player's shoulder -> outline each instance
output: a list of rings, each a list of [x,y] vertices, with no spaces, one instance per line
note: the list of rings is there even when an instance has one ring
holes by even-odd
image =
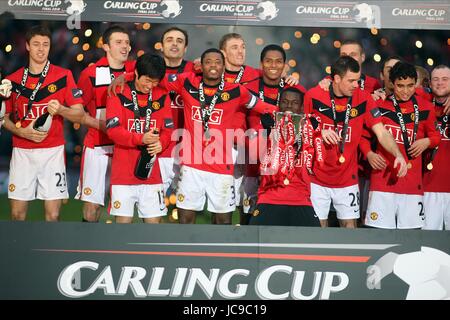
[[[13,82],[20,83],[20,82],[22,79],[23,74],[24,70],[24,67],[21,67],[19,68],[7,76],[6,75],[6,79],[8,79]]]
[[[51,64],[50,66],[49,73],[55,76],[56,77],[63,76],[72,75],[72,71],[71,70],[57,65]]]
[[[423,96],[422,95],[414,94],[414,98],[415,97],[418,104],[422,110],[434,110],[434,104]]]
[[[293,86],[289,85],[286,85],[284,89],[292,88],[297,90],[304,94],[307,92],[306,88],[302,85],[300,84],[298,84]]]
[[[320,85],[317,85],[313,87],[306,91],[306,95],[314,97],[321,97],[321,96],[329,94],[329,93],[320,87]]]

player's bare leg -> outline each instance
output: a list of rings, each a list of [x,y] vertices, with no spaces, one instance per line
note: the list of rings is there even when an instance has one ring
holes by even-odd
[[[195,224],[196,220],[196,214],[197,212],[193,210],[189,210],[178,208],[179,223],[182,224]]]
[[[345,228],[356,228],[357,226],[357,220],[355,219],[339,219],[339,221],[340,227]]]
[[[15,199],[10,199],[11,211],[11,220],[16,221],[23,221],[26,219],[28,206],[28,201],[17,200]]]
[[[133,217],[120,216],[116,216],[115,218],[115,222],[117,223],[124,224],[128,224],[132,223],[133,219]]]
[[[232,221],[232,212],[228,212],[230,213],[217,213],[213,214],[216,216],[216,224],[220,224],[231,225]]]
[[[83,209],[83,221],[88,222],[98,222],[100,217],[100,207],[102,207],[98,204],[88,202],[84,202]]]
[[[152,218],[144,218],[143,221],[144,223],[153,224],[159,224],[161,221],[161,217],[156,217]]]
[[[320,224],[322,228],[324,228],[328,227],[328,220],[326,219],[320,219],[319,222],[320,220]]]
[[[44,201],[45,215],[45,220],[48,222],[55,222],[59,221],[59,215],[62,202],[62,200],[46,200]]]

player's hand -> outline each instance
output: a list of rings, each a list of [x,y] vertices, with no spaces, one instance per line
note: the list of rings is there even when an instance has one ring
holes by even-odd
[[[0,88],[0,95],[4,97],[5,98],[9,98],[11,93],[12,88],[12,84],[10,80],[6,79],[4,79],[1,81]]]
[[[329,87],[331,83],[331,79],[325,78],[323,79],[318,83],[320,88],[324,90],[325,91],[329,91]]]
[[[445,100],[443,114],[448,115],[450,114],[450,98],[447,97],[446,102]]]
[[[107,93],[108,95],[108,97],[117,96],[117,92],[116,91],[117,87],[120,87],[120,93],[123,93],[124,88],[125,84],[125,75],[121,74],[114,79],[108,87]]]
[[[392,167],[396,168],[399,167],[397,175],[397,177],[403,177],[407,174],[407,170],[408,171],[406,162],[403,156],[401,154],[397,156],[394,161],[394,166]]]
[[[287,75],[289,76],[285,77],[285,81],[288,85],[293,86],[295,86],[299,84],[299,80],[295,77],[291,75]]]
[[[387,99],[386,98],[386,94],[385,91],[381,88],[379,89],[378,89],[371,94],[372,98],[376,101],[380,99],[383,100]]]
[[[201,71],[202,70],[201,63],[201,59],[199,58],[197,58],[192,61],[194,65],[194,67],[193,67],[195,72]]]
[[[160,141],[159,140],[157,141],[152,143],[147,146],[147,150],[150,155],[153,156],[154,156],[162,151],[162,146]]]
[[[34,129],[33,126],[36,120],[35,118],[28,126],[19,128],[18,131],[18,135],[21,137],[34,142],[36,143],[40,143],[41,142],[47,137],[48,133],[49,132],[41,132]]]
[[[423,138],[415,141],[408,150],[408,154],[412,157],[415,158],[419,156],[424,151],[429,147],[430,143],[430,142],[429,138]]]
[[[325,143],[330,144],[336,145],[341,141],[341,137],[333,130],[329,129],[323,129],[322,132],[322,137]]]
[[[367,158],[369,163],[373,169],[378,170],[383,170],[386,168],[387,164],[385,159],[380,155],[372,151],[369,151],[368,155],[367,153]]]
[[[59,114],[61,110],[63,107],[58,100],[54,99],[53,99],[49,101],[47,105],[47,111],[53,116]]]
[[[145,133],[142,139],[142,143],[145,145],[149,145],[158,141],[159,141],[159,133],[155,133],[154,131],[150,131]]]

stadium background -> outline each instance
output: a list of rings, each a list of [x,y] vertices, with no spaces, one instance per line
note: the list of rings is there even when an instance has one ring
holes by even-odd
[[[450,36],[447,31],[431,30],[356,29],[342,28],[270,27],[183,25],[176,25],[188,31],[189,43],[186,59],[191,60],[199,57],[206,48],[217,47],[221,35],[230,32],[237,32],[243,35],[247,45],[247,64],[258,68],[260,52],[265,45],[272,43],[281,44],[287,53],[287,59],[293,73],[300,77],[300,82],[309,89],[329,72],[329,65],[337,58],[340,41],[347,39],[357,39],[363,43],[366,53],[366,61],[363,66],[364,73],[378,77],[382,60],[391,55],[400,55],[413,64],[420,65],[430,71],[435,65],[442,64],[449,65],[450,49]],[[27,56],[24,35],[29,27],[38,23],[46,24],[53,31],[52,47],[50,54],[50,62],[72,70],[76,80],[81,72],[89,63],[97,61],[103,54],[101,47],[101,34],[111,24],[100,22],[82,22],[81,29],[68,30],[64,21],[30,21],[10,19],[3,17],[0,21],[0,64],[4,75],[14,71],[26,63]],[[65,130],[68,180],[71,199],[62,208],[61,219],[65,221],[81,221],[81,201],[73,200],[78,179],[83,139],[85,132],[85,128],[67,122]],[[134,59],[144,52],[157,52],[160,47],[159,39],[162,33],[171,24],[120,23],[129,30],[132,43],[130,58]],[[9,205],[7,199],[8,171],[11,152],[11,135],[2,129],[0,140],[0,220],[9,220]],[[30,204],[28,220],[43,220],[43,210],[41,201],[35,201]],[[209,216],[203,215],[198,218],[198,223],[209,221]],[[102,220],[106,220],[106,215],[102,214]]]

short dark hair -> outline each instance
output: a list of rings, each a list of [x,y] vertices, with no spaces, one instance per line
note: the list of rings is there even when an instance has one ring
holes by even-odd
[[[184,30],[180,28],[176,27],[171,27],[169,28],[163,32],[163,33],[160,40],[161,44],[163,43],[164,37],[168,32],[174,31],[178,31],[182,33],[184,35],[185,39],[185,46],[188,46],[188,33]]]
[[[360,72],[360,67],[357,61],[353,58],[349,56],[341,56],[335,61],[331,67],[331,77],[333,80],[335,75],[339,75],[340,77],[344,77],[347,72],[350,71],[356,73]]]
[[[300,96],[303,100],[304,94],[304,93],[297,88],[295,87],[288,87],[284,89],[283,90],[281,94],[281,97],[284,93],[288,92],[292,92],[300,95]]]
[[[417,72],[415,66],[406,62],[401,61],[395,64],[390,71],[389,76],[390,81],[393,83],[397,80],[405,79],[410,78],[414,79],[415,83],[417,80]]]
[[[242,36],[243,35],[241,35],[237,33],[230,33],[223,35],[219,42],[219,48],[220,50],[224,50],[227,42],[232,39],[240,39],[244,40]]]
[[[345,45],[358,45],[360,47],[361,51],[361,53],[364,53],[364,48],[361,42],[357,40],[349,39],[344,40],[341,44],[341,47]]]
[[[266,55],[268,51],[277,51],[281,53],[283,57],[283,60],[285,63],[286,59],[286,55],[285,51],[281,46],[274,44],[270,44],[263,48],[263,49],[260,55],[260,61],[262,62]]]
[[[387,62],[389,62],[391,60],[397,60],[401,62],[402,60],[403,62],[403,58],[397,55],[394,55],[390,56],[384,60],[381,66],[381,71],[382,73]]]
[[[48,37],[50,40],[51,42],[51,34],[50,30],[46,27],[41,25],[37,25],[32,27],[26,32],[25,37],[27,43],[30,43],[31,38],[32,38],[37,35],[44,36]]]
[[[145,53],[139,57],[136,62],[136,69],[138,76],[138,78],[142,76],[147,76],[153,79],[157,79],[161,80],[165,76],[166,70],[166,65],[164,60],[161,56],[149,53]]]
[[[206,55],[206,54],[211,53],[216,53],[220,54],[220,55],[222,58],[223,64],[225,61],[225,59],[223,54],[219,49],[215,48],[210,48],[206,50],[202,53],[201,58],[201,63],[203,63],[204,59]]]
[[[110,38],[113,33],[124,33],[128,35],[128,34],[127,30],[123,27],[119,25],[114,25],[109,27],[103,32],[102,38],[103,44],[109,44]]]

